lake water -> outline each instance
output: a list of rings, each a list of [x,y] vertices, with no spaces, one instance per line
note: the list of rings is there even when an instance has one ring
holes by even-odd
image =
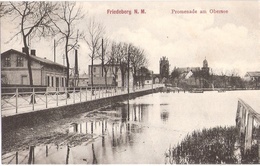
[[[99,109],[87,114],[82,114],[79,121],[68,122],[65,134],[76,137],[69,142],[69,151],[65,143],[58,146],[51,141],[48,145],[48,155],[46,155],[46,144],[35,146],[35,152],[34,163],[41,164],[63,164],[67,163],[84,164],[161,164],[165,163],[165,153],[167,149],[174,146],[184,138],[189,133],[195,130],[219,126],[230,126],[235,125],[235,120],[238,98],[253,101],[259,101],[260,91],[234,91],[222,93],[215,92],[193,93],[160,93],[152,94],[137,98],[128,102],[121,103],[116,106]],[[29,150],[27,149],[18,153],[25,156]],[[27,159],[22,163],[28,163]]]

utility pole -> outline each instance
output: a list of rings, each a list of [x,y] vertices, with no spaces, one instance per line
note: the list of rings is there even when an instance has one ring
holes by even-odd
[[[103,37],[102,39],[102,58],[101,56],[102,64],[102,77],[103,77],[104,63],[104,52],[103,48],[104,50],[103,45]]]
[[[130,48],[129,46],[128,53],[128,101],[129,99],[129,94],[130,88],[129,90],[130,84],[130,79],[129,81],[130,75]]]
[[[75,84],[73,85],[77,86],[78,74],[79,76],[78,69],[78,53],[76,49],[75,52],[75,69],[74,74]]]
[[[56,64],[56,43],[54,38],[54,61]]]

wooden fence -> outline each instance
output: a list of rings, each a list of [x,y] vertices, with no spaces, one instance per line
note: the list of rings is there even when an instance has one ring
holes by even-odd
[[[257,143],[258,147],[258,154],[259,164],[260,162],[260,137],[259,139],[260,133],[260,127],[259,129],[260,121],[260,114],[257,112],[249,105],[241,99],[238,100],[238,101],[236,117],[236,125],[238,129],[238,137],[239,141],[238,143],[240,147],[241,151],[241,156],[243,161],[243,155],[244,155],[252,150],[252,145],[256,143]]]

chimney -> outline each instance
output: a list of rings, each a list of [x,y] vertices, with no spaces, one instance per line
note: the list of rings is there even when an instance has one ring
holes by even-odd
[[[22,47],[22,52],[25,53],[26,53],[26,48],[24,47]]]
[[[75,52],[75,75],[78,75],[78,53],[76,49]]]
[[[36,50],[34,49],[31,50],[31,55],[34,56],[36,56]]]

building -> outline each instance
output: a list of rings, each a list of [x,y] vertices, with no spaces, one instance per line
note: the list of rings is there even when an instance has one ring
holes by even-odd
[[[94,65],[93,66],[93,86],[103,86],[107,85],[108,86],[127,87],[128,85],[128,73],[126,69],[125,71],[124,78],[121,76],[123,75],[120,69],[120,66],[118,65],[104,65],[103,70],[102,72],[102,65],[100,64],[96,64]],[[131,69],[129,79],[130,87],[133,87],[133,74]],[[89,65],[89,85],[91,85],[91,66],[93,65]]]
[[[206,57],[203,61],[203,63],[202,67],[190,67],[174,68],[175,73],[175,77],[178,77],[173,79],[175,79],[175,83],[177,86],[176,82],[182,83],[184,86],[184,84],[188,86],[195,87],[197,86],[205,88],[209,88],[211,85],[209,78],[210,78],[208,62],[207,63]]]
[[[27,57],[23,48],[22,52],[12,49],[11,49],[1,54],[1,82],[2,86],[30,86],[29,77],[27,63]],[[45,86],[51,89],[57,89],[55,88],[65,87],[66,83],[66,67],[45,58],[41,58],[36,56],[36,51],[31,49],[31,55],[30,55],[32,62],[31,67],[32,71],[33,83],[34,86]]]
[[[168,72],[170,72],[169,69],[170,68],[169,61],[166,57],[162,57],[160,60],[160,67],[159,72],[160,70],[160,76],[161,80],[165,80],[169,78],[170,73]]]
[[[255,71],[253,72],[247,72],[244,77],[245,80],[248,81],[254,81],[259,80],[260,76],[260,71]]]
[[[74,87],[74,85],[77,87],[85,87],[89,85],[89,75],[84,72],[83,74],[79,74],[79,76],[77,77],[73,76],[75,75],[71,73],[70,76],[69,85],[70,87]]]
[[[252,72],[247,72],[244,77],[244,81],[245,80],[249,82],[247,86],[247,87],[251,88],[255,87],[253,88],[259,88],[258,81],[259,83],[260,77],[260,71],[256,71]]]

